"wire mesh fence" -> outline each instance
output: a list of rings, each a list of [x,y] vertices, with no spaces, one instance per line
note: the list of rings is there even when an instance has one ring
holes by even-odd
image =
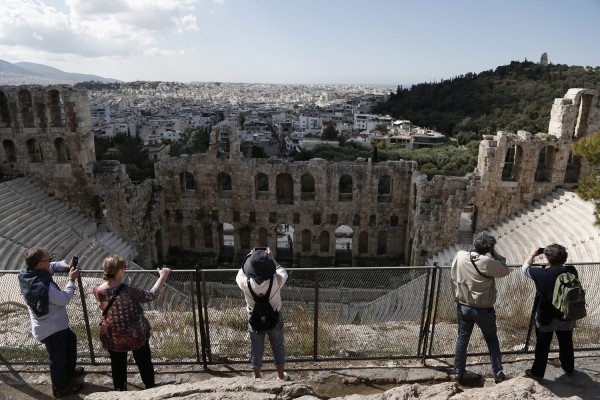
[[[456,304],[452,296],[449,267],[374,267],[370,268],[318,268],[288,269],[289,278],[282,292],[286,352],[288,361],[306,361],[415,358],[453,356],[457,330]],[[142,306],[152,328],[150,343],[154,362],[158,364],[197,363],[210,364],[248,362],[249,344],[244,296],[235,281],[236,269],[172,271],[160,297]],[[518,267],[513,267],[508,277],[496,279],[498,294],[496,306],[500,344],[503,353],[530,353],[535,345],[535,335],[531,326],[532,305],[535,289],[532,281],[522,274]],[[47,363],[47,355],[43,345],[32,338],[28,310],[21,295],[17,278],[18,270],[0,271],[0,356],[10,363]],[[101,283],[102,271],[82,271],[77,293],[67,307],[71,327],[77,335],[80,362],[104,364],[109,362],[108,354],[99,340],[101,311],[92,294],[92,288]],[[598,264],[576,264],[582,282],[587,291],[588,317],[578,322],[574,337],[576,351],[600,349],[598,306],[600,299],[593,289],[600,276]],[[127,270],[126,282],[149,290],[157,279],[156,271]],[[475,329],[467,351],[471,355],[487,355],[487,347],[479,330]],[[61,289],[67,283],[67,275],[55,274],[55,280]],[[265,347],[265,363],[272,359],[270,347]]]

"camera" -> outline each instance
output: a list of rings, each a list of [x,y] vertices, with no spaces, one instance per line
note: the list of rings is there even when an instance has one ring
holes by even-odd
[[[76,267],[78,266],[78,256],[74,256],[73,259],[73,266]]]
[[[267,251],[268,248],[266,247],[255,247],[254,246],[253,251]]]
[[[538,248],[538,252],[537,250],[538,255],[542,255],[544,251],[545,248],[543,247]]]

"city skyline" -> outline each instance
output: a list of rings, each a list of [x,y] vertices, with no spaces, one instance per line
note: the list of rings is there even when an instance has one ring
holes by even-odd
[[[208,81],[290,84],[341,84],[402,85],[438,81],[471,72],[477,73],[516,61],[539,61],[542,53],[548,53],[549,63],[600,67],[600,54],[596,51],[600,36],[596,21],[600,15],[600,0],[583,0],[576,3],[534,0],[525,2],[509,1],[494,3],[466,0],[455,2],[436,0],[420,2],[382,0],[367,3],[354,0],[284,2],[273,0],[129,0],[100,1],[81,0],[6,0],[5,10],[0,17],[0,58],[13,63],[24,61],[48,65],[69,72],[93,74],[125,81],[152,80],[188,82]]]

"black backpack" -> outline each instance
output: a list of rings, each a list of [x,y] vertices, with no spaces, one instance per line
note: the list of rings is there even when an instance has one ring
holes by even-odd
[[[257,295],[252,289],[250,283],[250,279],[247,279],[247,286],[255,302],[255,304],[249,316],[249,324],[255,332],[265,332],[274,329],[277,325],[279,321],[279,315],[273,308],[270,303],[270,295],[274,279],[273,275],[270,279],[269,287],[266,293],[262,295]]]

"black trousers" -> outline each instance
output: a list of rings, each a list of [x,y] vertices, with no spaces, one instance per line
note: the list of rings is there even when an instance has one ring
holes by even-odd
[[[76,366],[77,356],[77,339],[75,333],[69,328],[56,332],[41,341],[45,346],[48,352],[49,360],[49,367],[53,391],[60,391],[66,389],[71,376]]]
[[[535,357],[531,372],[538,377],[544,377],[551,343],[552,342],[553,334],[556,333],[559,346],[559,359],[561,364],[561,368],[567,373],[570,373],[574,371],[574,350],[572,334],[573,334],[573,330],[549,332],[541,332],[536,327],[536,336]]]
[[[132,351],[135,362],[139,370],[141,378],[146,388],[150,388],[155,386],[155,377],[149,344],[148,340],[141,348]],[[127,352],[115,352],[109,350],[111,362],[111,369],[114,389],[120,391],[127,391]]]

